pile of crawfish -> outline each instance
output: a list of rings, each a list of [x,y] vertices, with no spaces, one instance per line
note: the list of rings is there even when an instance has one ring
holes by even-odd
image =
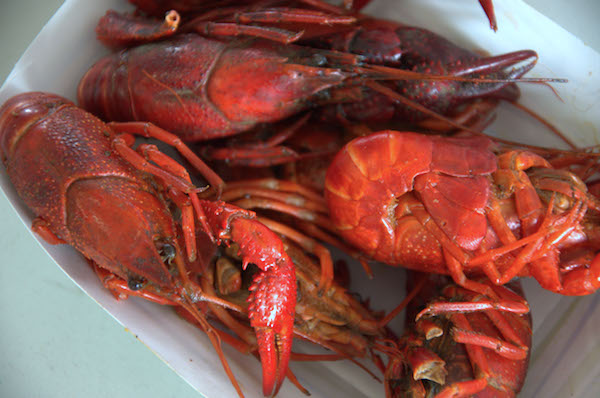
[[[122,14],[109,9],[96,26],[97,39],[114,51],[97,61],[80,80],[76,104],[52,93],[32,92],[13,96],[0,109],[0,153],[8,174],[22,200],[36,214],[32,229],[51,244],[70,244],[86,258],[104,286],[119,299],[135,296],[175,308],[178,314],[204,331],[219,355],[224,370],[240,396],[244,394],[221,349],[223,343],[259,359],[263,370],[263,394],[274,397],[286,378],[308,394],[293,373],[293,361],[349,360],[383,381],[387,397],[516,397],[526,377],[532,339],[531,315],[518,278],[534,277],[543,288],[564,295],[588,295],[600,288],[600,210],[596,153],[580,149],[564,150],[528,146],[492,138],[483,133],[502,100],[520,107],[518,82],[544,84],[557,80],[524,78],[539,58],[532,49],[487,57],[459,46],[425,29],[372,17],[360,11],[367,1],[346,1],[337,5],[314,0],[133,1],[136,11]],[[371,261],[408,269],[405,300],[389,292],[397,308],[386,314],[349,290],[348,267],[363,267],[372,278]],[[327,352],[309,354],[291,351],[294,338],[308,341]],[[399,334],[387,325],[405,309],[405,330]],[[493,29],[497,29],[491,1],[480,1]],[[347,261],[333,261],[332,250],[347,254]],[[165,145],[176,148],[178,159],[162,152]]]

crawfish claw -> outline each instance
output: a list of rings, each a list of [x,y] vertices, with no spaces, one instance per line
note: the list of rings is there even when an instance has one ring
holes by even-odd
[[[252,290],[249,300],[249,317],[257,335],[258,347],[263,369],[263,392],[265,396],[275,396],[285,378],[291,353],[296,299],[296,281],[293,263],[282,248],[279,258],[273,263],[278,266],[257,266],[266,270],[256,276],[250,290]],[[256,223],[252,228],[252,233],[256,233],[257,225],[265,229],[259,234],[264,236],[266,231],[276,237],[274,233],[255,220],[244,220]]]
[[[257,335],[258,347],[263,369],[263,392],[265,396],[275,396],[285,378],[291,353],[296,297],[296,281],[294,267],[291,260],[283,249],[283,245],[277,236],[265,226],[255,220],[240,218],[235,220],[232,236],[237,243],[247,241],[238,235],[248,235],[261,237],[249,240],[255,243],[271,242],[262,250],[256,245],[252,248],[254,260],[250,260],[264,271],[256,275],[250,290],[252,291],[249,297],[249,317]],[[240,245],[241,253],[245,253],[244,262],[248,260],[247,249]],[[278,257],[271,257],[278,246]]]
[[[250,263],[254,264],[262,271],[257,273],[250,288],[248,313],[251,325],[256,333],[259,353],[263,370],[263,392],[265,396],[274,396],[278,391],[286,375],[291,352],[297,291],[295,269],[292,261],[285,251],[284,244],[278,236],[263,224],[256,220],[254,213],[220,201],[200,201],[209,222],[216,230],[219,239],[237,243],[244,268]]]
[[[238,244],[244,263],[253,263],[263,271],[257,274],[250,289],[251,293],[248,299],[249,303],[249,315],[252,327],[255,329],[263,372],[263,392],[265,396],[275,396],[286,376],[289,360],[291,355],[296,299],[296,277],[293,263],[285,251],[283,243],[276,234],[255,219],[243,217],[237,217],[231,223],[231,239]]]

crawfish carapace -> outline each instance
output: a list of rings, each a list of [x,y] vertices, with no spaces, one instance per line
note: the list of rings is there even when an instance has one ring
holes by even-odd
[[[483,273],[496,284],[504,284],[516,276],[533,276],[546,289],[565,295],[583,295],[592,293],[600,287],[600,243],[598,239],[598,202],[580,179],[568,171],[554,169],[546,160],[530,152],[520,150],[494,149],[491,140],[483,137],[448,138],[423,135],[407,132],[384,131],[350,141],[337,155],[327,171],[325,192],[331,218],[343,237],[376,260],[425,272],[448,274],[462,286],[487,294],[490,290],[464,276]]]
[[[143,279],[165,288],[173,287],[173,279],[160,254],[166,245],[177,248],[177,256],[181,254],[174,220],[164,198],[144,180],[134,167],[118,155],[107,136],[111,129],[93,116],[77,108],[69,101],[61,97],[42,93],[29,93],[11,98],[1,109],[0,126],[2,158],[10,179],[22,199],[37,217],[34,226],[37,231],[47,231],[71,245],[98,264],[125,279]],[[141,231],[147,231],[148,239],[137,238]],[[135,258],[145,258],[147,265],[140,261]],[[94,223],[95,219],[106,221]],[[118,230],[119,238],[114,238]]]
[[[36,216],[32,228],[49,242],[70,244],[102,271],[103,282],[120,294],[137,294],[163,303],[183,306],[205,325],[207,332],[211,329],[196,306],[197,302],[211,300],[188,276],[190,263],[197,259],[195,221],[200,221],[201,235],[215,242],[238,243],[244,263],[255,263],[261,270],[252,283],[250,318],[257,335],[263,368],[263,388],[266,395],[275,394],[284,379],[291,350],[296,289],[293,264],[283,249],[283,244],[275,234],[255,219],[253,213],[219,201],[200,200],[187,172],[178,163],[162,154],[153,145],[140,145],[135,151],[130,147],[135,139],[130,133],[144,132],[149,136],[170,141],[170,134],[147,124],[106,124],[60,96],[43,93],[25,93],[9,99],[0,110],[0,145],[2,158],[9,177],[19,195]],[[223,358],[223,364],[241,396],[241,391]],[[220,344],[210,332],[211,340],[221,355]],[[174,216],[174,207],[180,208],[180,216]],[[192,163],[203,162],[191,156]]]

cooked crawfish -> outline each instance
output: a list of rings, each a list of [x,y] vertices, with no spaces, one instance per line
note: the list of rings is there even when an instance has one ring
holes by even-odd
[[[534,52],[521,52],[490,59],[496,63],[492,65],[479,59],[466,69],[456,65],[466,59],[459,54],[446,61],[447,67],[432,71],[425,68],[418,71],[364,63],[369,59],[344,52],[321,50],[304,46],[288,45],[257,38],[246,39],[223,37],[219,40],[190,33],[127,49],[99,60],[81,80],[78,90],[78,102],[86,109],[106,119],[123,121],[138,120],[150,121],[178,135],[185,141],[197,141],[223,137],[249,130],[259,123],[276,121],[308,109],[330,105],[361,103],[361,108],[367,104],[378,103],[384,98],[391,106],[408,94],[397,94],[403,87],[390,84],[384,86],[372,80],[408,80],[412,81],[435,80],[447,85],[447,103],[464,96],[470,98],[490,95],[489,91],[498,92],[532,67],[537,57]],[[436,100],[420,88],[407,95],[421,98],[428,103]],[[456,127],[460,125],[417,103],[417,108],[435,116]],[[140,30],[125,23],[112,35],[127,34]],[[521,61],[527,64],[511,73],[504,73],[503,69]],[[476,88],[477,95],[466,82],[488,88]],[[110,41],[111,33],[99,37],[104,41]],[[450,83],[462,84],[462,93],[458,95],[456,85]],[[462,76],[477,71],[477,76]],[[233,37],[237,32],[223,32]],[[380,112],[369,106],[370,111]]]
[[[279,120],[320,104],[352,100],[348,91],[360,90],[360,83],[367,78],[394,77],[395,72],[376,72],[352,64],[345,55],[261,40],[245,40],[235,39],[228,42],[205,38],[194,34],[188,34],[124,50],[101,59],[88,71],[79,84],[78,100],[84,108],[106,119],[119,121],[148,120],[176,134],[186,141],[197,141],[226,136],[248,130],[259,123]],[[131,92],[126,87],[136,87]]]
[[[292,7],[302,7],[309,11],[328,13],[329,18],[347,16],[356,17],[356,22],[346,21],[342,24],[314,24],[308,25],[287,21],[282,18],[276,21],[261,20],[261,27],[277,27],[292,32],[303,32],[295,39],[297,43],[313,47],[350,53],[365,56],[365,62],[393,67],[411,71],[451,77],[473,77],[472,81],[447,80],[429,81],[397,81],[386,84],[383,88],[372,82],[367,82],[363,99],[346,104],[341,103],[331,107],[326,113],[327,118],[343,118],[353,121],[386,122],[391,120],[415,123],[429,129],[446,130],[462,125],[472,125],[489,116],[500,100],[515,102],[519,97],[519,89],[510,80],[520,78],[537,63],[537,54],[531,50],[518,51],[491,57],[485,57],[463,48],[428,30],[358,13],[349,13],[343,9],[317,1],[283,0],[278,2],[255,2],[256,14],[267,12],[269,3]],[[477,78],[497,79],[504,80],[494,83],[476,82]],[[241,12],[244,7],[232,8],[230,13]],[[215,8],[214,14],[222,13],[221,8]],[[510,67],[521,65],[511,71]]]
[[[407,308],[406,317],[406,329],[402,337],[390,351],[390,359],[386,371],[386,392],[388,397],[515,397],[524,385],[530,355],[532,326],[530,314],[518,314],[500,311],[486,306],[495,300],[467,290],[455,284],[446,276],[430,274],[418,276],[427,280],[424,286]],[[522,290],[517,281],[500,287],[494,286],[488,281],[489,286],[510,300],[524,300]],[[414,273],[410,273],[407,283],[409,290],[417,278]]]
[[[0,109],[0,149],[6,170],[19,195],[36,216],[32,229],[51,244],[67,243],[83,254],[104,275],[103,282],[115,292],[138,292],[140,296],[176,304],[185,308],[203,325],[217,351],[222,355],[215,333],[195,304],[202,301],[224,302],[206,294],[188,275],[189,266],[197,259],[197,226],[206,238],[215,242],[237,242],[245,265],[252,262],[260,268],[251,286],[249,317],[256,332],[263,369],[263,388],[266,395],[276,394],[284,378],[291,350],[296,290],[296,281],[292,262],[283,249],[283,244],[277,236],[254,218],[252,213],[224,203],[198,198],[198,192],[183,167],[161,153],[153,145],[141,145],[134,151],[132,147],[135,133],[156,138],[174,145],[211,180],[218,184],[223,182],[217,176],[206,172],[206,166],[172,135],[149,124],[106,124],[60,96],[43,93],[26,93],[11,98]],[[223,358],[223,365],[241,396],[241,391]],[[172,204],[181,210],[181,222],[174,219]]]
[[[408,123],[427,130],[449,131],[455,129],[474,128],[489,120],[500,101],[507,101],[542,123],[572,147],[576,147],[562,133],[539,115],[516,102],[520,96],[520,91],[513,81],[561,81],[561,79],[526,79],[521,77],[537,63],[537,54],[531,50],[516,51],[495,56],[484,56],[480,53],[463,48],[426,29],[356,13],[348,14],[345,10],[316,1],[288,1],[287,5],[325,11],[333,15],[351,15],[357,18],[355,23],[335,26],[317,25],[307,26],[297,43],[314,47],[351,53],[363,56],[368,63],[383,65],[409,71],[446,76],[446,80],[397,80],[393,82],[379,83],[367,80],[361,100],[326,107],[323,118],[376,123],[395,123],[397,128]],[[275,25],[295,32],[305,27],[299,24],[279,23]],[[464,81],[457,78],[470,77]]]
[[[598,232],[599,200],[589,193],[585,184],[573,173],[552,167],[544,158],[527,151],[507,148],[492,150],[492,142],[484,137],[445,138],[406,132],[384,131],[350,141],[336,156],[327,173],[325,191],[331,219],[344,238],[373,258],[391,265],[399,265],[426,272],[448,274],[460,285],[483,294],[491,294],[487,287],[468,279],[466,275],[484,274],[496,284],[504,284],[517,276],[532,276],[546,289],[565,295],[583,295],[592,293],[600,287],[600,264]]]

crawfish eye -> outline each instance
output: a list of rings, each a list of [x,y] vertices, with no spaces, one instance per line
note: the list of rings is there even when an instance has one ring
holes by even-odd
[[[132,291],[136,291],[139,290],[144,287],[145,281],[143,278],[139,277],[129,277],[128,282],[128,286]]]

